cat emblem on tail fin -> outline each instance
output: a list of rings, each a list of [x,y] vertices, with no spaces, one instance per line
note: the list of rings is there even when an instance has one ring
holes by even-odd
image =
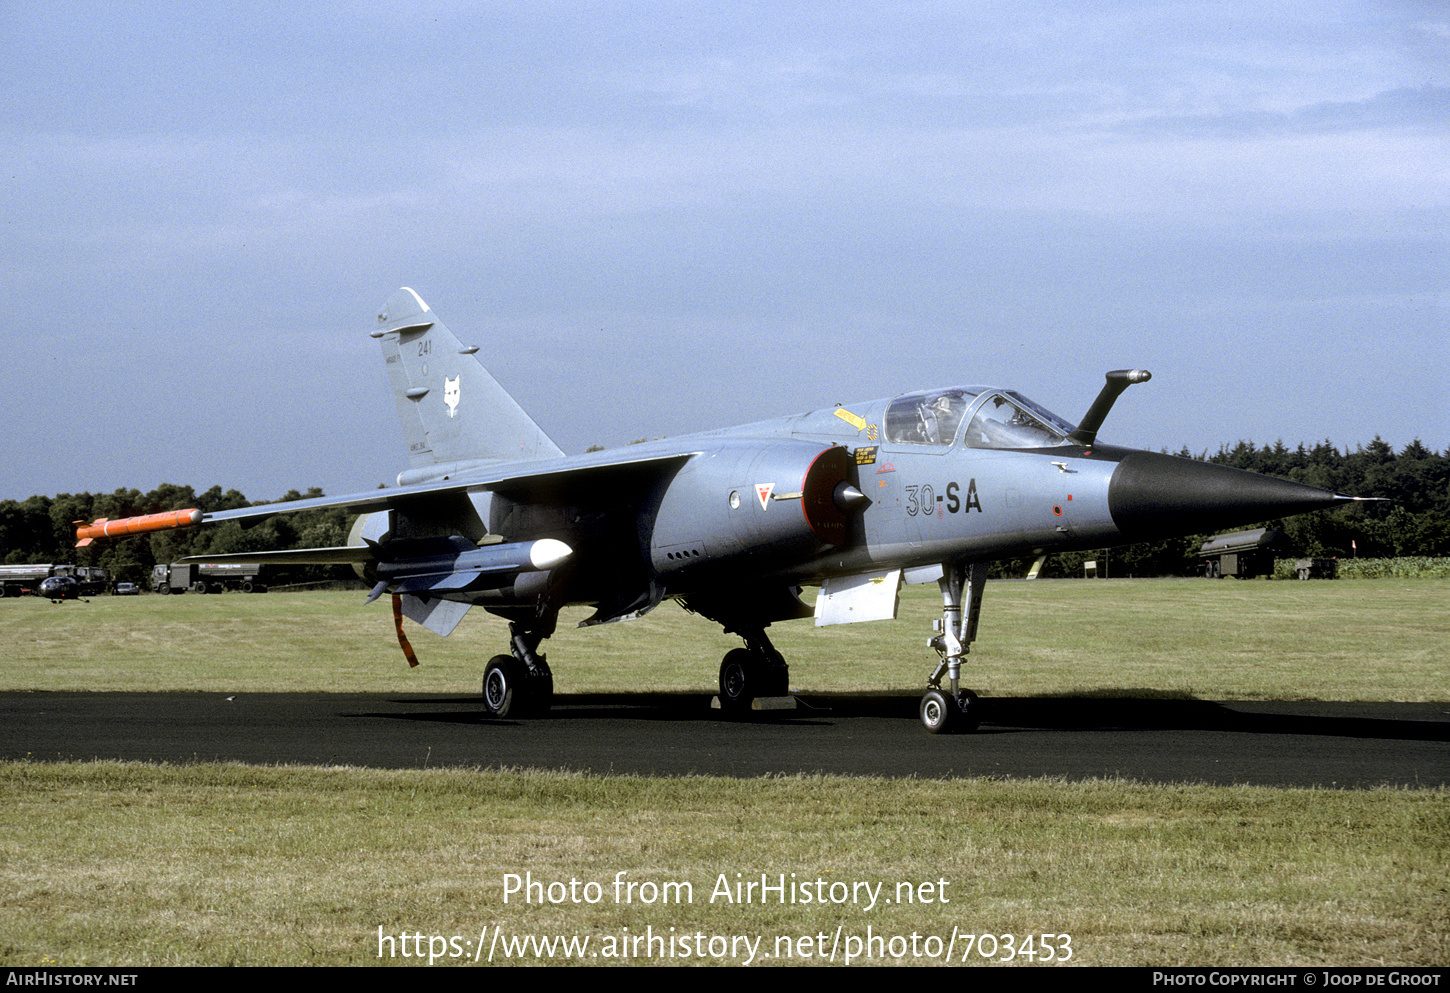
[[[448,409],[448,416],[453,419],[456,415],[460,400],[460,376],[444,379],[444,401]]]

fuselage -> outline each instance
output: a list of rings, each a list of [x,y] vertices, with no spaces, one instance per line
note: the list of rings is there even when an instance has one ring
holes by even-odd
[[[968,560],[977,561],[1107,546],[1173,534],[1189,534],[1330,505],[1337,499],[1326,491],[1188,459],[1069,440],[1074,426],[1012,390],[972,386],[928,390],[548,462],[558,469],[560,484],[510,496],[507,487],[476,498],[489,533],[511,542],[555,537],[576,553],[561,577],[573,602],[633,601],[771,583],[812,585],[831,577]],[[832,498],[843,485],[865,496],[846,507]],[[590,470],[587,490],[570,484],[573,469]],[[540,576],[525,588],[502,595],[534,595],[543,586]],[[600,485],[599,466],[615,466],[613,481]],[[667,470],[631,473],[629,465],[669,466]],[[473,602],[498,601],[499,591],[473,597]]]
[[[80,584],[75,578],[68,576],[55,576],[44,579],[39,586],[39,595],[48,598],[53,602],[57,602],[69,599],[80,599]]]
[[[731,506],[740,526],[710,531],[717,547],[734,540],[757,576],[762,557],[780,560],[767,573],[788,582],[809,583],[826,576],[929,564],[960,558],[997,558],[1045,550],[1100,545],[1117,537],[1106,500],[1115,464],[1065,440],[1071,426],[1016,394],[989,387],[949,387],[838,407],[655,443],[674,448],[698,448],[697,467],[673,479],[654,532],[653,564],[665,577],[677,572],[699,576],[705,571],[687,560],[677,569],[659,559],[658,548],[688,544],[691,529],[700,530],[700,507]],[[840,536],[821,536],[806,555],[799,546],[783,549],[779,536],[790,532],[784,521],[767,527],[773,517],[793,521],[808,517],[802,500],[794,499],[819,455],[832,447],[845,452],[846,479],[871,501],[857,513],[848,513]],[[718,569],[726,567],[718,547],[708,556]],[[812,529],[795,528],[802,545]],[[751,542],[752,528],[763,540]]]

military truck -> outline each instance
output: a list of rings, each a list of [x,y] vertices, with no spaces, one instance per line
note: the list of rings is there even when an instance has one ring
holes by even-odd
[[[1337,577],[1337,558],[1301,558],[1295,560],[1294,567],[1298,580],[1321,579],[1333,579]]]
[[[152,575],[152,591],[161,594],[180,594],[189,591],[196,593],[218,593],[228,590],[237,590],[248,593],[266,592],[267,587],[262,581],[262,566],[255,564],[242,564],[172,563],[155,565]]]

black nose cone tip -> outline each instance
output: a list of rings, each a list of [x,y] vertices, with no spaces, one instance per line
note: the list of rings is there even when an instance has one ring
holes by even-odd
[[[1303,484],[1186,458],[1136,450],[1123,456],[1109,483],[1109,509],[1115,525],[1123,534],[1135,540],[1205,532],[1332,507],[1353,498]]]

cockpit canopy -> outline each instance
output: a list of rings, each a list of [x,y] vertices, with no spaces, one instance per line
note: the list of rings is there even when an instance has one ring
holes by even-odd
[[[1018,449],[1052,447],[1065,445],[1074,426],[1015,391],[1002,391],[981,387],[952,387],[904,395],[893,400],[886,411],[885,439],[892,443],[947,447],[957,440],[962,422],[975,405],[975,412],[960,436],[966,447],[988,449]]]
[[[953,443],[965,413],[977,398],[979,391],[969,388],[949,388],[905,395],[897,398],[889,405],[886,414],[886,441],[894,443],[945,446]]]

